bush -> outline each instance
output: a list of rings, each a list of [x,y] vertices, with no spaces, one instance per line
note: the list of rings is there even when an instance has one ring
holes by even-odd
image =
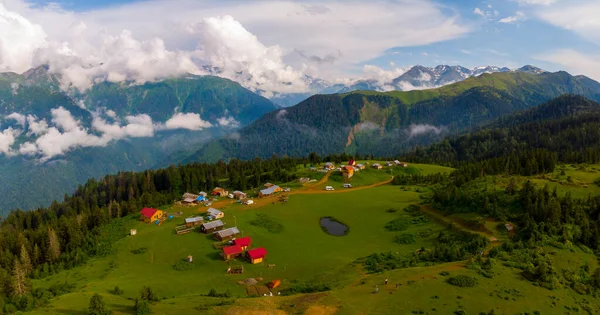
[[[331,286],[328,284],[306,283],[297,283],[290,287],[281,291],[281,295],[291,295],[301,293],[305,293],[303,294],[310,293],[323,292],[331,290]]]
[[[396,235],[394,242],[401,244],[412,244],[416,243],[416,237],[414,234],[408,233],[404,233],[402,234]]]
[[[443,271],[439,273],[441,274],[439,275],[444,276],[448,276],[450,273],[447,271]]]
[[[403,231],[407,229],[410,223],[405,220],[401,219],[395,219],[391,221],[390,220],[387,224],[386,222],[385,228],[390,231]]]
[[[106,308],[105,302],[103,301],[103,297],[96,293],[91,298],[89,303],[88,312],[89,315],[107,315],[112,314],[112,311],[107,309]]]
[[[172,268],[177,271],[187,271],[193,269],[193,264],[189,262],[185,259],[184,259],[175,263]]]
[[[205,295],[209,297],[229,298],[231,297],[231,293],[229,290],[229,289],[222,293],[217,292],[217,290],[213,288],[211,288],[211,290]]]
[[[147,252],[147,248],[143,247],[142,248],[138,248],[138,249],[131,250],[131,254],[132,253],[136,255],[145,254],[143,253]]]
[[[398,211],[398,210],[394,208],[390,208],[385,211],[388,213],[394,213]]]
[[[256,214],[255,219],[249,222],[252,225],[263,228],[267,230],[272,233],[280,233],[283,229],[283,225],[274,220],[273,218],[266,214]]]
[[[152,302],[155,302],[159,300],[159,299],[150,287],[144,286],[141,291],[140,294],[141,299],[144,300]]]
[[[450,277],[447,281],[449,284],[460,287],[472,287],[476,286],[478,282],[476,278],[469,276],[463,275],[459,275],[454,277]]]
[[[136,298],[134,306],[135,314],[138,315],[143,315],[150,314],[151,312],[150,304],[149,301],[142,299],[138,299]]]
[[[124,290],[121,289],[117,286],[115,286],[114,289],[108,291],[110,292],[108,293],[119,296],[124,294]]]

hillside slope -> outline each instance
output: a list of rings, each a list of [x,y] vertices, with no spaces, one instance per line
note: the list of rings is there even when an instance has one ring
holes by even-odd
[[[415,145],[430,144],[447,136],[475,128],[505,115],[530,108],[566,93],[580,95],[600,101],[599,92],[590,82],[563,72],[538,74],[518,72],[486,74],[437,89],[420,91],[379,93],[370,91],[361,91],[344,94],[326,95],[316,95],[293,107],[269,113],[231,137],[211,142],[186,161],[199,161],[233,157],[245,159],[270,156],[274,154],[296,156],[306,155],[310,152],[325,154],[344,151],[353,154],[394,155]]]

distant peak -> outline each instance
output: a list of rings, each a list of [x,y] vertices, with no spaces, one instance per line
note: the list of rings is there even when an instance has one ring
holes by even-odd
[[[519,72],[524,72],[528,73],[537,74],[545,73],[548,72],[540,68],[530,65],[526,65],[514,71]]]

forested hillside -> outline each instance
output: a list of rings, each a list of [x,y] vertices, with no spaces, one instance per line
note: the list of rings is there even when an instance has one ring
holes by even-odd
[[[474,129],[505,115],[533,107],[566,93],[581,95],[594,100],[600,100],[600,89],[585,77],[573,77],[564,72],[536,74],[517,72],[486,74],[437,89],[420,91],[379,93],[368,91],[331,95],[316,95],[293,107],[279,110],[268,114],[234,135],[208,144],[187,161],[215,160],[232,157],[248,159],[258,156],[267,157],[273,154],[296,156],[302,156],[312,151],[323,154],[345,151],[350,154],[373,154],[381,156],[393,156],[414,146],[430,144],[447,136]]]

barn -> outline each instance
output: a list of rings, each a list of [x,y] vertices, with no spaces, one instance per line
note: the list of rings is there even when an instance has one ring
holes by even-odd
[[[251,245],[252,241],[250,237],[248,236],[240,238],[238,238],[233,240],[234,245],[240,246],[243,250],[247,250]]]
[[[229,246],[225,247],[222,248],[222,255],[225,260],[229,260],[237,257],[243,254],[243,250],[240,246],[234,245],[233,246]]]
[[[266,249],[261,247],[262,248],[251,249],[246,252],[248,260],[253,264],[257,264],[262,262],[265,258],[267,253]]]
[[[212,233],[223,229],[224,225],[222,221],[220,220],[210,222],[201,224],[201,231],[206,234]]]
[[[234,227],[223,230],[217,232],[213,235],[216,240],[220,241],[224,241],[229,240],[236,237],[240,234],[240,232],[237,227]]]
[[[157,220],[163,216],[163,211],[151,208],[143,208],[140,212],[140,220],[149,223],[153,222]]]

